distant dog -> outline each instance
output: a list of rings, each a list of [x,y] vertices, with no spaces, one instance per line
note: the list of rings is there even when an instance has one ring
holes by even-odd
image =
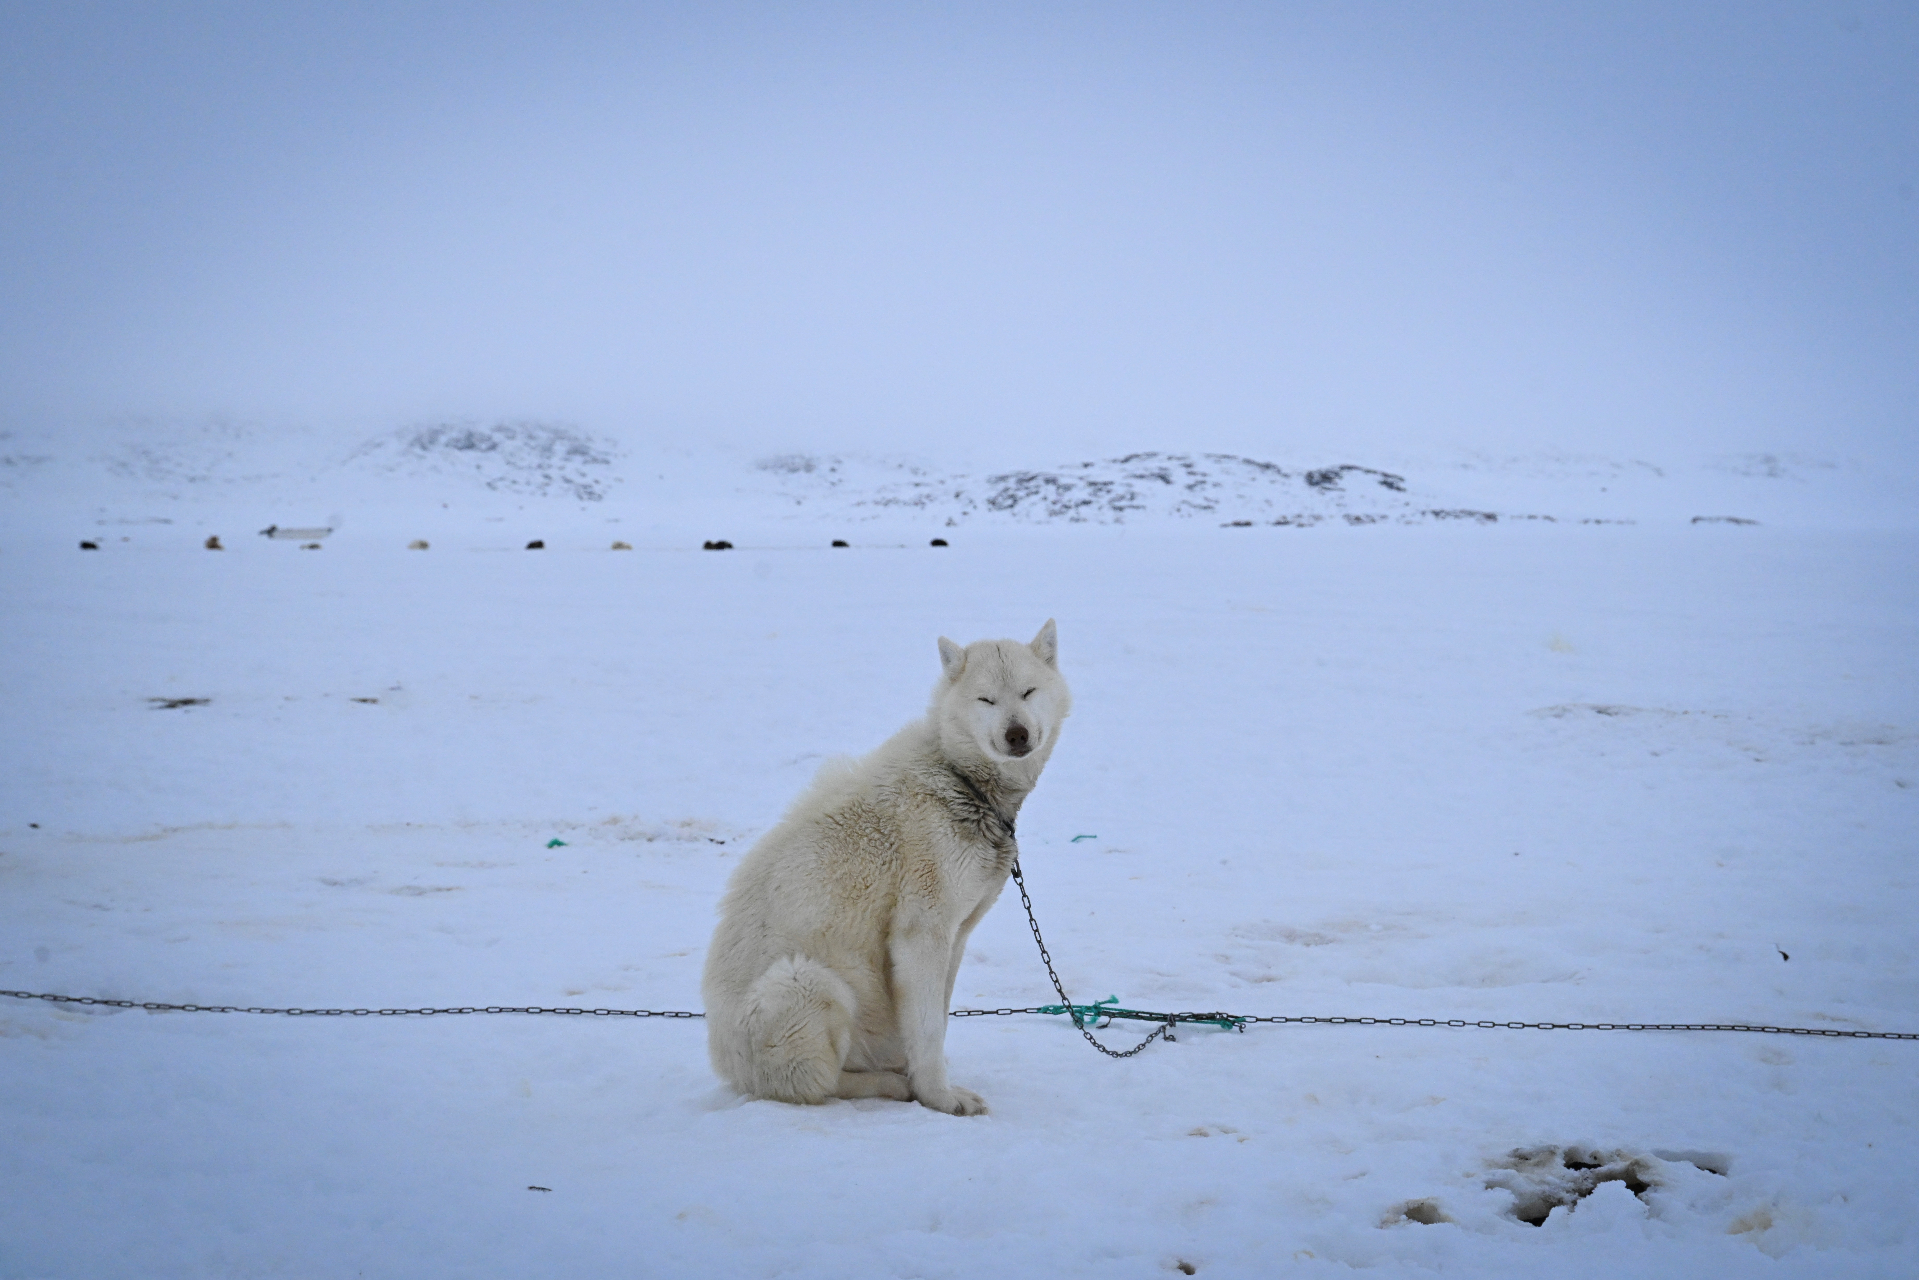
[[[864,758],[830,761],[780,822],[756,844],[732,878],[706,962],[703,988],[712,1063],[723,1079],[747,1096],[807,1104],[834,1098],[886,1097],[962,1116],[985,1112],[982,1098],[948,1082],[944,1040],[955,977],[970,933],[1000,894],[1015,858],[1014,819],[1049,757],[1072,699],[1057,666],[1056,624],[1049,619],[1029,645],[1009,640],[937,643],[943,669],[928,712]]]

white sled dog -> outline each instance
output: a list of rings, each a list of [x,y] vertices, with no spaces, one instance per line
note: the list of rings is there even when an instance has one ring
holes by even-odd
[[[916,1101],[940,1112],[970,1116],[987,1110],[979,1095],[948,1083],[944,1041],[954,983],[968,937],[1001,892],[1016,856],[1014,820],[1050,755],[1072,700],[1057,667],[1056,627],[1050,618],[1032,641],[937,642],[943,669],[928,712],[864,758],[833,760],[748,855],[729,883],[702,980],[711,1059],[718,1074],[745,1096],[803,1103],[867,1096]]]

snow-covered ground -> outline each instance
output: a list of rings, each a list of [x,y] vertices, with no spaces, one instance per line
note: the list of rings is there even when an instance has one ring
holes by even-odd
[[[1919,1032],[1913,858],[1919,838],[1919,538],[1904,481],[1857,462],[1753,455],[1714,459],[1239,457],[1179,451],[957,465],[812,454],[646,453],[542,424],[447,424],[373,436],[351,450],[226,424],[171,430],[146,424],[90,441],[0,439],[0,683],[14,743],[0,789],[0,988],[176,1002],[322,1006],[525,1005],[697,1009],[701,956],[726,875],[827,755],[866,750],[919,710],[938,670],[934,637],[1025,636],[1055,616],[1078,710],[1019,827],[1035,906],[1069,992],[1149,1008],[1504,1020],[1732,1022]],[[805,1108],[738,1100],[714,1081],[698,1021],[508,1017],[319,1019],[108,1011],[0,1000],[0,1276],[1257,1276],[1303,1274],[1910,1276],[1918,1269],[1919,1042],[1703,1034],[1336,1027],[1193,1029],[1124,1063],[1097,1056],[1058,1018],[956,1019],[952,1070],[993,1112],[963,1120],[880,1100]],[[955,1003],[988,1008],[1053,1000],[1010,894],[975,933]],[[334,530],[319,539],[260,538],[267,525]]]

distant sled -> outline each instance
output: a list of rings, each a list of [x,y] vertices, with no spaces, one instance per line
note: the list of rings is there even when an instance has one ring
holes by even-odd
[[[275,525],[271,525],[258,532],[263,536],[277,540],[316,541],[329,536],[334,530],[330,527],[285,528]]]

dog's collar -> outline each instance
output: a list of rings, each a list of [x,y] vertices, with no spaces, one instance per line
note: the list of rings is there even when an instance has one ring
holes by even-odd
[[[982,808],[1003,827],[1009,841],[1016,839],[1015,819],[1005,814],[989,798],[984,791],[960,770],[949,765],[949,772]]]

